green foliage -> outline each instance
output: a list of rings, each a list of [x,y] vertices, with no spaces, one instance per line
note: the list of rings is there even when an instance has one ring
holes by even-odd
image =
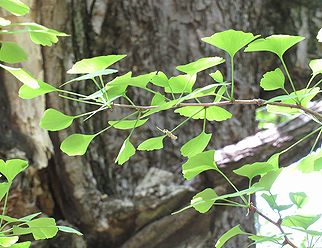
[[[206,107],[200,106],[188,106],[180,108],[179,108],[174,111],[174,112],[179,114],[182,116],[188,117],[194,119],[203,119],[205,118],[205,116],[208,121],[223,121],[231,118],[232,114],[223,108],[217,106],[213,106],[205,108]]]
[[[278,68],[277,68],[273,71],[271,71],[264,74],[263,77],[260,82],[260,85],[263,89],[268,91],[273,90],[280,89],[284,89],[284,85],[285,79],[283,72]]]
[[[180,150],[182,155],[186,157],[192,157],[202,152],[207,146],[212,136],[212,134],[208,134],[204,132],[202,132],[197,136],[186,143],[184,144]]]
[[[208,188],[200,192],[193,197],[191,201],[191,205],[192,205],[194,209],[201,213],[205,213],[209,211],[209,210],[215,202],[218,195],[216,193],[213,189]]]
[[[69,136],[62,142],[62,143],[60,147],[63,152],[70,156],[83,155],[86,153],[88,147],[91,142],[96,136],[97,135],[95,135],[73,134]]]
[[[292,193],[289,193],[290,198],[293,203],[298,207],[296,208],[302,208],[308,201],[308,196],[303,192],[294,192],[296,193],[290,192]]]
[[[20,47],[14,42],[3,42],[1,43],[0,56],[0,61],[6,62],[9,63],[17,63],[21,62],[26,61],[28,57],[24,50]]]
[[[64,129],[70,126],[75,118],[74,116],[69,116],[62,113],[54,109],[52,109],[50,108],[45,111],[43,116],[40,122],[40,127],[47,130],[52,131],[56,131]]]
[[[13,14],[17,16],[22,16],[28,13],[29,13],[30,8],[22,2],[19,0],[0,0],[0,7],[3,8]]]
[[[238,235],[247,234],[247,233],[241,230],[240,225],[237,225],[226,232],[222,235],[216,243],[215,248],[220,248],[224,246],[224,244],[232,238]]]
[[[177,66],[176,69],[187,74],[191,74],[192,75],[197,74],[197,73],[212,67],[222,63],[225,61],[223,58],[219,57],[209,57],[205,58],[202,58],[198,60],[185,65]]]
[[[163,141],[165,137],[166,136],[158,136],[160,137],[156,137],[150,138],[141,143],[138,147],[138,150],[145,151],[149,151],[162,149],[163,147]]]
[[[118,155],[115,161],[117,163],[120,165],[122,165],[126,162],[135,154],[136,150],[132,143],[130,141],[128,137],[123,143],[120,150]]]

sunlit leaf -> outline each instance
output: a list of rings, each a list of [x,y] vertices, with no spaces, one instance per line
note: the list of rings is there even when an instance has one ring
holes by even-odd
[[[298,208],[302,208],[308,201],[308,195],[307,197],[306,193],[302,192],[294,192],[296,193],[291,192],[290,191],[289,196],[291,200],[297,207]]]
[[[255,244],[256,244],[268,242],[272,242],[274,243],[279,242],[284,240],[284,234],[278,234],[280,235],[268,236],[252,235],[248,237],[250,239],[256,242],[252,243]]]
[[[43,213],[39,212],[37,213],[31,214],[23,217],[18,219],[20,220],[18,221],[22,221],[25,222],[30,221],[36,217],[37,217],[41,214]]]
[[[31,242],[30,241],[26,241],[28,242],[17,243],[9,247],[12,248],[29,248],[31,246]]]
[[[218,70],[214,73],[209,74],[213,79],[215,81],[219,83],[223,83],[224,81],[224,79],[222,73]]]
[[[22,16],[28,13],[29,13],[30,8],[25,4],[22,1],[18,0],[0,0],[0,7],[1,7],[13,14],[17,16]]]
[[[211,208],[215,201],[217,196],[218,196],[214,190],[210,188],[206,188],[206,189],[200,192],[194,196],[193,197],[191,201],[191,206],[197,211],[201,213],[205,213],[209,211],[210,207]]]
[[[58,229],[60,229],[58,230],[66,233],[70,233],[75,234],[80,236],[84,235],[82,233],[75,229],[70,227],[64,226],[57,226]]]
[[[83,74],[94,73],[98,71],[102,71],[103,70],[122,59],[126,57],[126,55],[108,55],[106,56],[101,56],[85,59],[82,60],[75,63],[70,70],[67,71],[67,73],[72,74]]]
[[[159,112],[170,109],[176,105],[177,103],[178,105],[179,99],[177,99],[175,100],[169,101],[160,105],[159,106],[148,110],[143,114],[141,118],[143,118]]]
[[[166,102],[166,99],[165,98],[161,93],[157,92],[152,99],[151,104],[151,106],[158,106]]]
[[[50,108],[45,111],[42,118],[41,117],[40,126],[42,128],[51,131],[56,131],[64,129],[68,127],[72,124],[75,117],[73,116],[69,116],[54,109]]]
[[[234,173],[239,175],[242,176],[249,177],[247,178],[251,179],[258,175],[263,175],[270,171],[274,170],[275,169],[270,163],[264,162],[256,162],[252,164],[247,164],[235,170],[233,170]]]
[[[121,129],[123,130],[127,129],[131,129],[135,127],[139,127],[145,124],[148,120],[149,119],[144,119],[142,120],[128,120],[114,121],[110,121],[108,122],[109,124],[110,125],[117,129]]]
[[[214,157],[215,151],[206,151],[189,158],[187,162],[182,165],[182,171],[185,179],[190,180],[201,173],[202,172],[208,170],[218,170],[218,169],[214,160]]]
[[[241,230],[240,225],[237,225],[226,232],[222,235],[216,243],[215,246],[215,248],[220,248],[224,246],[224,244],[232,238],[238,235],[247,234],[247,233]]]
[[[285,78],[283,72],[278,68],[277,68],[273,71],[271,71],[264,74],[263,77],[260,82],[260,86],[265,90],[269,91],[271,90],[282,89],[284,88]]]
[[[271,209],[279,211],[283,211],[288,209],[292,207],[293,205],[294,204],[284,205],[278,205],[276,199],[277,199],[277,195],[269,195],[264,193],[260,196],[266,201],[270,207]]]
[[[10,73],[20,81],[24,84],[33,89],[35,89],[39,88],[39,86],[38,81],[31,76],[28,72],[21,68],[15,68],[7,66],[0,64],[0,68],[1,67]]]
[[[192,88],[195,83],[196,79],[196,75],[192,75],[186,74],[188,75],[181,75],[173,77],[170,78],[168,82],[169,84],[169,86],[165,87],[165,92],[168,93],[190,93],[192,92]]]
[[[155,78],[156,72],[153,72],[149,73],[141,75],[134,77],[120,77],[116,78],[112,81],[107,84],[107,86],[117,86],[121,87],[121,86],[125,87],[130,86],[137,87],[145,89],[148,83],[151,82],[151,81],[154,76]]]
[[[3,247],[12,247],[12,245],[14,245],[17,241],[18,243],[19,237],[17,236],[13,236],[11,237],[0,237],[0,246]]]
[[[5,162],[2,160],[0,160],[0,173],[4,176],[5,176],[8,182],[11,183],[12,183],[13,179],[21,172],[25,170],[28,166],[28,162],[24,160],[16,159],[10,159],[12,160],[8,160]]]
[[[135,147],[132,144],[129,139],[130,138],[127,138],[122,145],[118,155],[115,161],[117,163],[120,165],[122,165],[130,159],[130,157],[134,155],[136,151]]]
[[[217,92],[216,91],[216,96],[214,100],[214,102],[220,102],[223,97],[224,94],[227,90],[227,86],[223,85],[225,86],[221,86]]]
[[[161,87],[165,88],[163,87],[167,87],[169,86],[168,79],[165,73],[164,73],[160,71],[151,79],[151,83],[157,86]]]
[[[202,38],[201,40],[225,51],[232,57],[242,48],[255,39],[260,36],[255,36],[251,33],[246,33],[242,31],[238,31],[230,29],[225,31],[216,33],[213,35],[209,37]]]
[[[192,157],[202,152],[207,146],[211,138],[212,134],[208,134],[204,132],[203,132],[194,138],[190,140],[182,146],[180,150],[182,155],[186,157]]]
[[[219,57],[204,57],[206,58],[201,58],[196,61],[189,63],[189,64],[177,66],[176,69],[187,74],[193,75],[199,72],[215,66],[224,62],[225,61],[223,58]]]
[[[318,220],[320,219],[321,215],[291,215],[293,216],[288,216],[283,218],[282,224],[283,226],[294,227],[300,227],[306,230],[307,229]]]
[[[83,155],[85,154],[89,145],[96,135],[75,134],[74,134],[68,136],[62,143],[60,147],[61,150],[65,153],[70,156]]]
[[[138,150],[147,151],[158,150],[163,148],[163,141],[165,137],[166,136],[158,136],[160,137],[156,137],[150,138],[146,140],[138,146]]]
[[[311,60],[309,64],[310,67],[312,71],[313,76],[315,76],[322,73],[322,59],[313,59],[315,60]]]
[[[19,235],[32,234],[35,240],[48,239],[53,237],[57,235],[58,229],[55,220],[52,218],[38,218],[40,219],[35,219],[31,221],[26,223],[29,227],[25,227],[13,226],[13,232],[15,235]]]
[[[260,178],[260,180],[252,186],[259,188],[262,188],[263,191],[270,191],[274,183],[280,174],[281,174],[282,170],[283,169],[277,169],[279,170],[274,170],[269,172]]]
[[[22,85],[19,90],[19,97],[23,99],[33,99],[33,98],[49,93],[58,91],[57,90],[57,89],[49,84],[46,83],[38,80],[37,82],[38,82],[39,87],[35,89],[36,88],[32,88],[26,85]]]
[[[301,41],[306,38],[300,36],[280,35],[273,35],[266,38],[264,38],[258,39],[253,42],[249,44],[245,50],[245,52],[266,51],[268,51],[274,53],[280,57],[281,59],[283,55],[287,50]]]
[[[17,63],[21,62],[26,61],[28,57],[26,53],[17,43],[13,42],[1,42],[0,57],[0,61],[3,61],[9,63]]]
[[[9,183],[3,182],[5,183],[0,183],[0,201],[1,201],[8,191],[11,185],[11,183]]]
[[[232,117],[232,114],[223,108],[216,106],[207,107],[206,110],[205,109],[205,107],[201,106],[187,106],[176,109],[174,112],[186,117],[190,117],[193,119],[204,119],[205,115],[205,111],[206,111],[206,119],[209,121],[223,121],[228,119]]]

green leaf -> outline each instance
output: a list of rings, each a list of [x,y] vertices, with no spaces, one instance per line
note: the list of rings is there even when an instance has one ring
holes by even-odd
[[[38,81],[39,88],[34,89],[26,85],[22,85],[19,90],[19,97],[23,99],[32,99],[45,94],[58,91],[55,87],[51,86],[51,85],[41,81]]]
[[[219,83],[223,83],[224,81],[224,79],[222,73],[218,70],[214,73],[209,74],[213,79],[215,81]]]
[[[66,233],[70,233],[75,234],[80,236],[84,235],[82,233],[75,229],[70,227],[64,226],[57,226],[60,232],[61,231]]]
[[[282,58],[283,55],[287,50],[301,41],[305,39],[305,38],[300,36],[280,35],[273,35],[266,38],[258,39],[253,42],[249,44],[245,50],[245,52],[266,51],[268,51],[274,53],[281,58]]]
[[[264,162],[256,162],[252,164],[247,164],[235,170],[233,170],[234,173],[239,175],[242,176],[248,177],[250,180],[256,176],[259,175],[263,175],[270,171],[274,170],[275,169],[270,163]]]
[[[260,86],[265,90],[269,91],[278,89],[282,89],[284,88],[285,78],[283,72],[278,68],[277,68],[273,71],[271,71],[264,74],[263,77],[260,82]]]
[[[237,225],[226,232],[222,235],[216,243],[215,246],[215,248],[219,248],[223,247],[224,244],[232,238],[238,235],[244,234],[248,234],[247,233],[241,230],[240,225]]]
[[[74,118],[77,118],[74,116],[69,116],[54,109],[50,108],[51,109],[47,109],[44,113],[43,116],[40,121],[40,127],[46,130],[52,131],[56,131],[64,129],[70,126],[73,122]]]
[[[128,74],[123,75],[124,77],[119,77],[108,83],[107,86],[116,86],[120,87],[122,86],[126,88],[126,87],[130,86],[137,87],[141,88],[146,89],[147,84],[155,77],[156,73],[157,72],[153,72],[149,73],[141,75],[134,77],[125,77]]]
[[[294,192],[296,193],[291,192],[290,191],[289,196],[291,200],[297,207],[298,208],[302,208],[308,201],[308,195],[307,197],[306,193],[302,192]]]
[[[223,121],[228,119],[232,117],[232,114],[223,108],[216,106],[206,107],[206,119],[209,121]],[[174,112],[186,117],[190,117],[193,119],[204,119],[205,113],[205,107],[201,106],[186,106],[176,109]]]
[[[82,60],[75,63],[70,70],[67,71],[67,73],[72,74],[81,74],[94,73],[98,71],[102,71],[103,70],[122,59],[126,57],[126,55],[109,55],[107,56],[101,56],[85,59]]]
[[[192,157],[202,152],[207,146],[212,136],[212,133],[208,134],[204,132],[202,132],[197,136],[186,143],[182,146],[180,150],[182,155],[186,157]]]
[[[232,57],[243,47],[255,39],[260,36],[255,36],[251,33],[246,33],[242,31],[238,31],[230,29],[225,31],[216,33],[213,35],[209,37],[202,38],[201,40],[225,51]]]
[[[0,61],[3,61],[9,63],[17,63],[25,61],[29,58],[28,57],[26,53],[17,43],[13,42],[1,42],[0,57]]]
[[[0,237],[0,246],[3,247],[12,247],[12,245],[14,245],[17,241],[18,243],[19,237],[17,236],[13,236],[11,237]]]
[[[270,236],[266,236],[252,235],[248,237],[250,239],[256,242],[252,243],[255,244],[267,242],[272,242],[274,243],[279,242],[284,240],[284,234],[280,234],[278,235]]]
[[[130,157],[134,155],[136,151],[135,147],[132,144],[129,139],[128,137],[124,142],[115,161],[117,163],[120,165],[122,165],[130,159]]]
[[[58,230],[57,226],[56,225],[55,219],[51,218],[38,218],[40,219],[35,219],[31,221],[26,223],[29,227],[25,227],[13,226],[13,233],[16,235],[23,235],[31,233],[33,236],[35,240],[48,239],[53,237],[57,234]]]
[[[145,151],[149,151],[162,149],[163,147],[163,141],[165,137],[166,136],[158,136],[160,137],[156,137],[150,138],[146,140],[138,146],[138,150]]]
[[[17,16],[22,16],[28,13],[29,13],[30,9],[28,6],[19,0],[0,0],[0,7],[1,7],[8,11]]]
[[[1,67],[10,73],[20,81],[24,84],[28,86],[33,89],[35,89],[39,88],[39,86],[38,81],[31,76],[28,72],[21,68],[15,68],[7,66],[0,64],[0,68]]]
[[[165,92],[168,93],[190,93],[192,92],[192,88],[195,83],[196,79],[196,75],[191,75],[187,74],[185,75],[181,75],[173,77],[170,78],[168,82],[169,84],[169,86],[165,87]]]
[[[322,73],[322,59],[313,59],[315,60],[311,60],[309,64],[309,68],[310,67],[312,71],[313,77],[317,75]]]
[[[26,241],[28,242],[17,243],[9,247],[12,248],[29,248],[31,246],[31,242],[30,241]]]
[[[169,86],[168,79],[165,73],[164,73],[160,71],[151,79],[151,83],[157,86],[162,87],[164,88]]]
[[[166,99],[165,98],[161,93],[157,92],[152,99],[151,104],[151,106],[158,106],[166,102]]]
[[[109,75],[118,72],[118,70],[112,69],[103,69],[105,70],[95,71],[96,72],[86,74],[76,78],[70,80],[61,85],[61,87],[72,82],[79,81],[81,81],[96,78],[94,77]]]
[[[218,91],[217,90],[216,96],[214,100],[214,102],[220,102],[223,97],[224,93],[227,91],[227,87],[224,85],[225,86],[221,86]]]
[[[317,152],[308,154],[297,163],[296,168],[297,169],[303,173],[309,173],[315,171],[320,171],[321,167],[322,150],[320,150]]]
[[[11,183],[9,183],[3,182],[5,183],[0,183],[0,202],[6,194],[8,192],[11,185]]]
[[[294,227],[300,227],[306,230],[307,229],[318,220],[320,219],[321,215],[312,215],[308,216],[300,215],[291,215],[293,216],[288,216],[283,219],[282,224],[283,226]]]
[[[39,212],[37,213],[31,214],[23,217],[19,219],[19,221],[26,222],[30,221],[41,214],[43,213]]]
[[[270,191],[271,188],[274,183],[282,171],[282,169],[277,169],[279,170],[274,170],[269,172],[260,178],[260,180],[252,186],[259,188],[262,188],[263,191]]]
[[[144,119],[142,120],[130,120],[112,121],[108,121],[109,125],[113,126],[114,128],[123,130],[135,128],[139,127],[145,124],[148,120],[149,119]]]
[[[206,189],[200,192],[194,196],[193,197],[191,201],[191,206],[197,211],[201,213],[205,213],[209,211],[210,207],[211,208],[215,201],[217,196],[218,196],[214,190],[210,188],[206,188]]]
[[[206,86],[205,86],[201,88],[196,89],[191,93],[179,99],[179,103],[183,102],[187,100],[194,99],[202,97],[211,95],[215,95],[215,91],[218,86],[223,85],[221,84],[211,84]]]
[[[199,72],[207,69],[222,63],[225,61],[223,58],[219,57],[204,57],[206,58],[201,58],[196,61],[189,63],[189,64],[177,66],[176,69],[187,74],[193,75]]]
[[[304,89],[296,91],[297,92],[297,96],[301,98],[301,104],[303,107],[307,107],[310,101],[319,93],[320,89],[319,87],[314,87],[316,88],[308,89]],[[267,105],[267,110],[270,112],[275,113],[279,113],[284,114],[282,113],[291,114],[296,114],[300,112],[300,110],[299,109],[284,107],[281,106]],[[292,92],[290,95],[289,99],[284,100],[280,101],[283,103],[290,104],[296,104],[296,93]]]
[[[60,147],[61,150],[65,153],[70,156],[83,155],[86,153],[88,147],[91,142],[96,136],[96,135],[75,134],[74,134],[68,136],[62,143]]]
[[[279,205],[276,203],[277,195],[269,195],[264,193],[260,196],[267,202],[271,209],[279,211],[283,211],[288,209],[292,207],[293,205],[294,204],[286,205]]]
[[[12,183],[13,179],[21,172],[25,170],[28,166],[28,161],[17,159],[11,159],[13,160],[8,160],[5,162],[2,160],[0,160],[0,173],[5,176],[8,182],[8,183]]]
[[[279,161],[280,153],[275,153],[277,154],[273,154],[267,161],[267,163],[271,164],[274,169],[277,170],[279,169]]]
[[[215,163],[214,159],[214,155],[215,151],[206,151],[189,158],[187,162],[185,162],[182,166],[182,171],[185,179],[190,180],[201,173],[202,172],[208,170],[218,170],[217,166]]]
[[[146,111],[142,116],[141,118],[144,118],[153,114],[166,110],[170,109],[175,106],[175,105],[179,103],[179,99],[175,99],[177,100],[173,100],[160,105],[159,106]]]

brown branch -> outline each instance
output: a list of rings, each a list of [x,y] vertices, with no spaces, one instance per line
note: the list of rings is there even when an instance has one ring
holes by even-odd
[[[264,214],[255,207],[253,203],[250,203],[249,211],[252,212],[256,213],[265,219],[269,222],[276,226],[284,236],[284,240],[283,245],[285,245],[287,244],[294,248],[298,248],[287,236],[286,232],[283,229],[281,225],[282,223],[282,219],[280,219],[277,221],[272,220],[271,218]]]
[[[307,114],[311,115],[318,119],[322,120],[322,114],[298,104],[288,104],[280,102],[269,102],[262,99],[252,99],[248,100],[240,100],[224,101],[220,102],[202,103],[181,103],[174,106],[171,108],[176,108],[190,106],[199,106],[206,107],[217,106],[238,105],[255,105],[260,106],[271,105],[285,107],[297,109],[301,110]],[[136,105],[120,104],[114,103],[113,106],[117,107],[130,108],[140,110],[148,110],[153,109],[159,107],[157,106],[142,106]]]

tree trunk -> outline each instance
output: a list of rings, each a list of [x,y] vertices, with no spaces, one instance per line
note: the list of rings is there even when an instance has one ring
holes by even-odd
[[[114,159],[127,133],[112,130],[95,139],[85,157],[68,157],[59,150],[59,145],[66,136],[74,132],[93,133],[105,127],[108,120],[127,114],[126,110],[116,110],[104,113],[84,123],[79,122],[66,131],[50,133],[50,140],[47,133],[38,128],[39,119],[45,107],[54,107],[68,114],[82,113],[87,110],[83,105],[65,101],[52,94],[45,99],[26,101],[19,100],[16,95],[17,86],[11,77],[4,76],[4,82],[1,86],[0,101],[10,107],[0,109],[0,116],[4,116],[0,128],[0,151],[3,157],[27,157],[33,164],[28,179],[21,179],[21,187],[27,194],[17,190],[20,206],[30,205],[26,213],[38,208],[47,214],[66,220],[76,226],[85,234],[86,244],[81,241],[73,242],[64,238],[59,239],[59,247],[120,247],[124,248],[201,247],[212,247],[219,236],[229,228],[241,222],[245,231],[254,232],[254,218],[241,210],[226,208],[217,208],[204,215],[189,211],[173,216],[169,214],[188,203],[195,192],[206,187],[221,187],[224,193],[230,189],[214,175],[203,175],[189,185],[182,180],[180,165],[183,161],[179,153],[180,146],[201,131],[202,123],[192,122],[177,133],[179,138],[177,142],[167,142],[164,150],[158,152],[138,153],[123,167],[114,165]],[[75,61],[91,56],[111,54],[129,54],[119,68],[121,73],[129,71],[139,74],[162,69],[168,76],[177,74],[175,66],[187,63],[203,56],[225,56],[222,52],[200,41],[202,37],[230,28],[268,35],[272,33],[299,33],[308,37],[287,60],[295,66],[292,70],[299,75],[307,73],[306,63],[308,56],[316,53],[315,37],[318,29],[318,7],[322,7],[321,1],[268,1],[252,0],[246,1],[166,0],[162,1],[144,0],[140,1],[132,0],[115,1],[111,0],[44,0],[31,2],[35,10],[30,18],[50,27],[69,33],[72,37],[64,38],[56,47],[39,49],[30,46],[35,52],[29,63],[33,66],[35,75],[43,74],[46,82],[58,85],[68,79],[65,73]],[[206,131],[215,133],[210,148],[218,149],[254,134],[256,130],[255,106],[234,106],[229,108],[235,117],[223,123],[210,123]],[[258,82],[262,74],[276,66],[275,58],[271,55],[241,54],[236,57],[236,98],[249,99],[259,96]],[[171,129],[178,123],[178,117],[168,112],[151,118],[148,127],[141,129],[132,137],[136,144],[158,133],[155,127]],[[130,93],[136,104],[148,104],[151,97],[134,88]],[[244,247],[247,243],[246,237],[240,236],[227,245],[227,247]],[[88,92],[92,87],[86,83],[76,83],[71,86],[73,90]],[[205,85],[209,83],[210,78],[202,74],[198,83]],[[50,241],[41,243],[42,247],[56,247],[57,243]],[[229,75],[229,60],[226,56],[228,66],[220,69]],[[267,149],[267,156],[275,151]],[[44,59],[35,66],[35,60]],[[240,187],[246,182],[238,181]],[[24,211],[18,210],[19,215]]]

